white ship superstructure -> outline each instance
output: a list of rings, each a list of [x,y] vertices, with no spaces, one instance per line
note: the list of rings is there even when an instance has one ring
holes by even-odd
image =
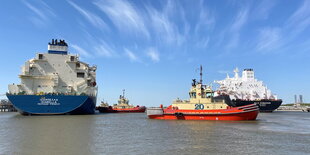
[[[263,82],[256,79],[255,78],[253,69],[244,69],[240,78],[238,72],[238,68],[237,67],[234,71],[235,73],[234,77],[229,77],[228,73],[226,79],[219,81],[215,81],[216,84],[217,82],[220,86],[219,90],[221,94],[226,94],[230,95],[231,99],[255,100],[268,99],[273,100],[277,100],[277,96],[271,93],[271,92]]]
[[[51,94],[78,95],[97,96],[96,75],[96,66],[90,66],[83,62],[79,61],[79,56],[77,55],[68,54],[68,47],[67,43],[63,40],[58,41],[53,39],[51,43],[48,44],[48,53],[37,53],[35,58],[28,60],[22,68],[22,72],[19,76],[21,80],[21,84],[15,84],[9,85],[9,93],[12,94],[28,95]]]

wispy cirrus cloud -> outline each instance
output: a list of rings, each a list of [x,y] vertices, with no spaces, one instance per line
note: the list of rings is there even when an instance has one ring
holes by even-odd
[[[196,36],[193,36],[196,41],[196,46],[202,48],[207,48],[208,45],[210,41],[211,36],[209,35],[200,35],[203,34],[210,34],[214,30],[216,22],[215,14],[212,10],[208,8],[203,4],[204,2],[205,1],[200,1],[198,4],[199,6],[197,10],[199,13],[197,17],[198,19],[194,28],[194,35]]]
[[[56,17],[56,15],[53,10],[53,9],[48,6],[44,1],[40,1],[35,4],[29,3],[29,1],[22,1],[25,5],[28,8],[37,16],[34,16],[30,17],[31,22],[37,26],[40,27],[47,25],[49,22],[50,24],[50,18]]]
[[[303,31],[310,26],[310,1],[306,0],[301,4],[301,5],[289,18],[286,23],[287,27],[294,30],[292,32],[294,36],[295,35],[296,35]]]
[[[150,37],[149,31],[148,30],[145,24],[144,17],[143,19],[142,13],[140,13],[138,9],[133,6],[130,2],[123,0],[116,0],[118,1],[112,0],[100,0],[93,3],[100,9],[100,10],[106,14],[118,29],[119,31],[128,33],[137,32],[142,34],[148,38]]]
[[[199,5],[200,6],[199,10],[199,14],[197,24],[195,26],[195,30],[194,30],[196,34],[200,34],[201,31],[211,30],[213,29],[216,22],[214,12],[213,12],[209,9],[205,7],[202,0]]]
[[[237,30],[237,32],[244,26],[248,19],[248,8],[242,8],[244,9],[240,10],[234,20],[232,25],[231,26],[231,31],[236,32]]]
[[[117,56],[117,54],[110,45],[105,42],[104,40],[100,40],[100,43],[95,46],[94,48],[98,56],[109,57]]]
[[[230,32],[230,38],[227,44],[226,45],[226,49],[229,50],[233,48],[238,47],[240,38],[240,31],[245,24],[247,23],[248,19],[249,10],[248,7],[244,7],[246,8],[241,9],[235,17],[231,26],[228,32],[229,34]]]
[[[262,19],[263,20],[268,19],[270,12],[275,5],[276,3],[276,1],[265,0],[261,0],[259,4],[254,8],[252,12],[254,17],[254,18],[258,19]]]
[[[268,52],[280,49],[283,50],[291,48],[291,46],[290,42],[296,41],[296,39],[299,39],[299,35],[305,30],[310,27],[310,1],[305,0],[295,11],[287,20],[284,24],[283,27],[266,27],[261,29],[258,38],[259,38],[256,47],[258,51],[262,52]],[[286,34],[284,36],[284,31]]]
[[[91,57],[91,54],[81,47],[75,44],[71,44],[70,46],[74,49],[82,56],[87,57]]]
[[[207,48],[210,40],[210,37],[205,37],[207,38],[199,38],[201,39],[197,41],[196,44],[197,47],[206,48]]]
[[[130,60],[132,62],[140,62],[140,59],[130,50],[126,48],[124,48],[125,54]]]
[[[154,62],[159,62],[160,61],[159,52],[153,47],[152,47],[148,49],[146,53],[147,56]]]
[[[259,51],[264,52],[264,53],[277,48],[281,46],[282,42],[281,40],[280,40],[282,36],[281,35],[280,29],[276,28],[265,28],[261,30],[260,29],[259,40],[258,38],[257,49]]]
[[[86,10],[82,8],[73,2],[71,1],[66,1],[74,8],[87,20],[94,26],[100,29],[102,29],[102,28],[106,30],[109,30],[109,28],[105,22],[97,15]]]
[[[151,27],[152,27],[154,32],[157,36],[158,40],[163,41],[165,42],[163,43],[169,44],[180,45],[184,43],[185,39],[183,35],[179,32],[179,27],[169,19],[169,17],[167,13],[154,9],[156,8],[150,7],[146,7],[147,9],[147,11],[150,17],[151,23],[152,24]]]

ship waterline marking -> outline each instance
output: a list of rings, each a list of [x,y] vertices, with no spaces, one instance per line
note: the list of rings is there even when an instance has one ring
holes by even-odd
[[[39,103],[37,104],[40,105],[60,105],[60,102],[59,104],[58,99],[48,98],[41,98]]]

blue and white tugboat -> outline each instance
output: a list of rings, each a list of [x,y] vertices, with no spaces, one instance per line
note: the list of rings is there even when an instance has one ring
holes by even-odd
[[[63,40],[58,41],[53,39],[51,43],[48,44],[48,53],[38,53],[35,58],[26,61],[19,76],[21,80],[21,84],[12,84],[8,86],[9,92],[6,94],[8,98],[19,112],[24,115],[29,115],[36,114],[41,115],[64,114],[94,114],[97,96],[96,75],[96,66],[89,66],[87,63],[79,61],[78,55],[68,54],[68,44]]]

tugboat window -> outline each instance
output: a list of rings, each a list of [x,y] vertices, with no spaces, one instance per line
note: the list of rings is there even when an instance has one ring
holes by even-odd
[[[43,54],[39,54],[38,57],[38,59],[43,59]]]
[[[72,61],[74,61],[75,57],[73,56],[71,56],[70,59]]]
[[[84,78],[84,73],[77,73],[77,77],[80,78]]]
[[[76,68],[80,68],[80,63],[76,63]]]

